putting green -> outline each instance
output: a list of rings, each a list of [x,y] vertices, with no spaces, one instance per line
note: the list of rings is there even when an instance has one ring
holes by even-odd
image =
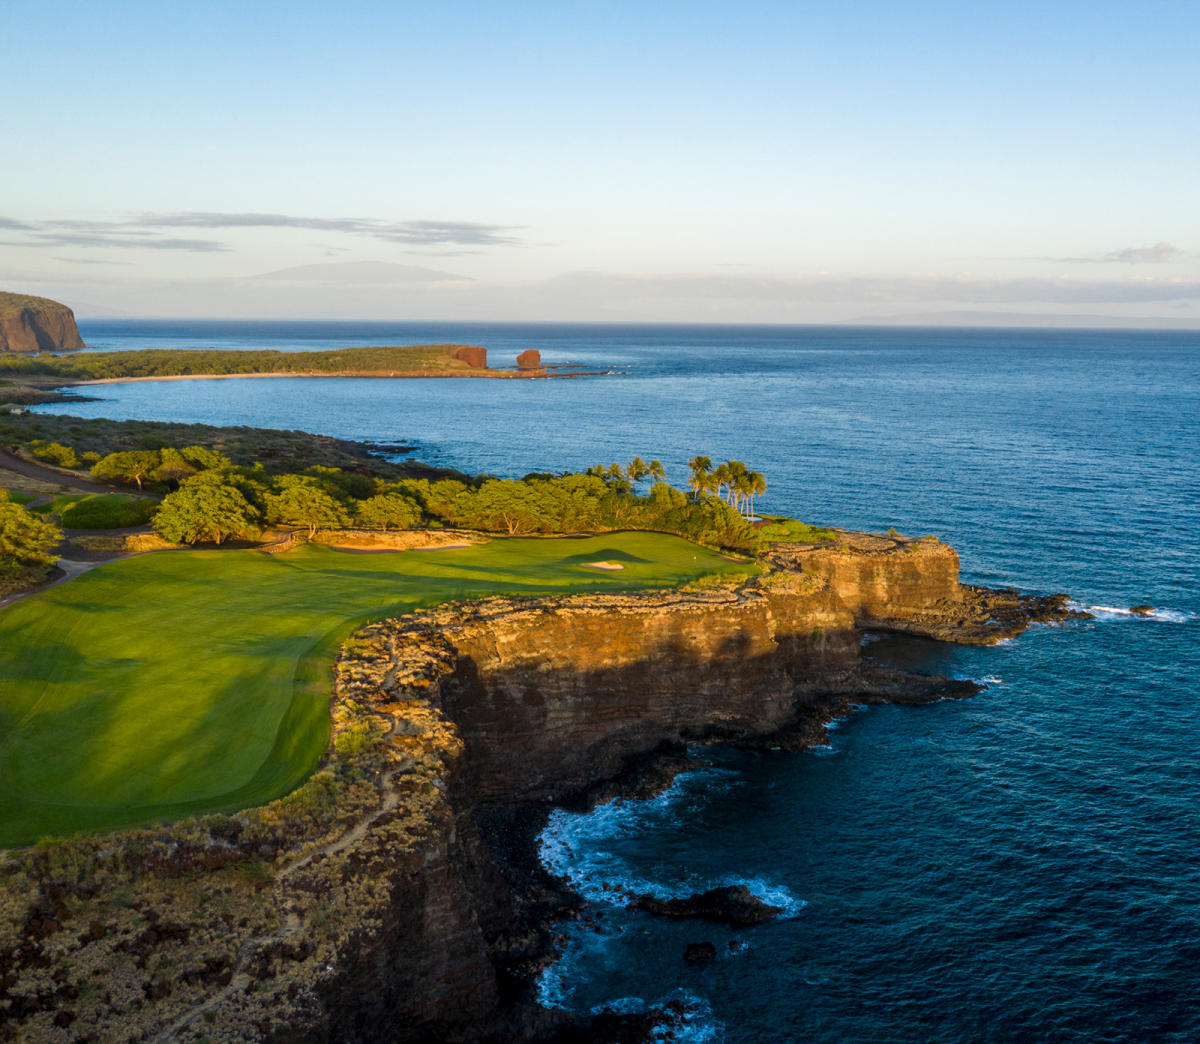
[[[165,552],[113,562],[0,611],[0,847],[28,843],[39,838],[258,805],[291,790],[312,772],[328,744],[329,665],[342,639],[360,623],[459,598],[632,589],[683,583],[707,573],[745,574],[754,570],[678,538],[654,533],[624,533],[577,540],[514,539],[454,550],[357,554],[308,545],[282,555],[237,551]],[[620,562],[624,569],[607,575],[584,567],[598,560]]]

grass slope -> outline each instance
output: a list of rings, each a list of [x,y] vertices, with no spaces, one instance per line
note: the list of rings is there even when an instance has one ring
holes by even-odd
[[[56,377],[78,380],[97,380],[165,376],[229,375],[274,373],[287,374],[308,374],[395,375],[470,372],[472,368],[452,356],[463,345],[443,345],[377,346],[304,352],[283,352],[275,350],[149,349],[89,353],[85,356],[0,357],[0,372],[10,375]]]
[[[0,611],[0,848],[44,837],[261,804],[294,788],[313,770],[328,744],[329,664],[340,642],[360,623],[454,599],[502,594],[532,595],[676,585],[710,572],[747,574],[755,569],[674,537],[650,533],[620,533],[578,540],[503,540],[465,549],[358,555],[308,545],[285,555],[230,551],[168,552],[117,561]],[[622,573],[600,573],[583,565],[598,560],[621,562]]]

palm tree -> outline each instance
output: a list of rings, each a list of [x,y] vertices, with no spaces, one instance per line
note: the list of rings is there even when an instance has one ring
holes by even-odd
[[[740,510],[741,499],[744,494],[744,482],[747,471],[746,465],[742,461],[730,460],[723,466],[726,470],[726,483],[729,489],[729,501],[731,505]]]
[[[650,474],[650,468],[640,456],[636,456],[626,466],[625,473],[635,489],[638,483]]]
[[[715,492],[717,496],[722,496],[722,489],[729,485],[732,479],[732,474],[728,463],[724,463],[716,467],[712,473],[712,478],[716,487]],[[732,496],[727,497],[732,504]]]
[[[629,492],[632,488],[627,477],[626,470],[619,464],[614,462],[607,467],[607,479],[613,488],[621,492]]]
[[[755,496],[765,494],[767,487],[767,483],[764,475],[759,472],[750,472],[747,477],[747,481],[750,501],[750,517],[754,516],[753,500]]]
[[[689,483],[689,488],[695,500],[700,494],[710,492],[710,475],[713,466],[711,459],[705,456],[695,456],[688,461],[688,465],[691,471],[691,477]]]
[[[649,462],[648,469],[648,474],[651,479],[658,481],[666,481],[666,472],[661,462],[657,459],[653,459]]]

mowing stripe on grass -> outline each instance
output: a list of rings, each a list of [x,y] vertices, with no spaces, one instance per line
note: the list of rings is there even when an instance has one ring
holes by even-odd
[[[622,533],[577,540],[502,540],[462,549],[359,555],[308,545],[282,555],[223,551],[167,552],[119,560],[0,611],[0,846],[28,843],[42,836],[102,829],[261,804],[291,790],[312,772],[328,744],[329,665],[341,641],[360,623],[451,600],[500,594],[532,595],[677,585],[707,573],[746,574],[756,567],[728,560],[678,538],[654,533]],[[598,560],[621,561],[622,572],[601,574],[580,564]]]

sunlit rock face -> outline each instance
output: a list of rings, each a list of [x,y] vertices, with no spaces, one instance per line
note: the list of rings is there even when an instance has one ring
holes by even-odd
[[[0,351],[27,352],[71,350],[86,348],[79,334],[73,311],[65,305],[49,299],[27,295],[0,292]]]

